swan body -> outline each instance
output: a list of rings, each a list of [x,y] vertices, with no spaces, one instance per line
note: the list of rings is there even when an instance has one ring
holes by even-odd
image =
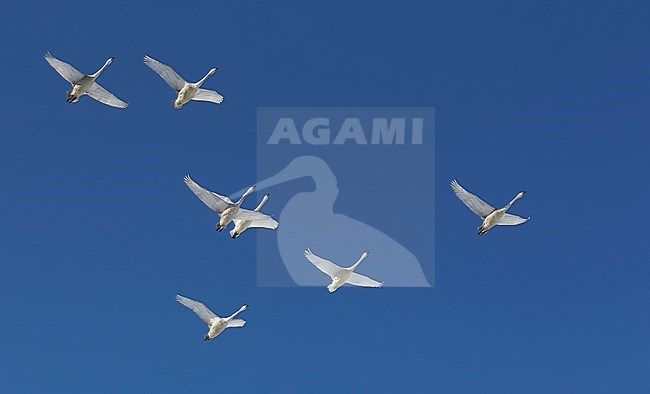
[[[163,78],[168,85],[177,93],[176,99],[172,100],[173,107],[179,109],[185,104],[192,100],[199,101],[207,101],[219,104],[223,103],[223,96],[215,91],[206,89],[201,89],[201,85],[212,75],[219,69],[213,67],[202,79],[195,83],[191,83],[184,80],[173,68],[146,55],[144,57],[144,63]]]
[[[337,185],[337,176],[325,160],[315,156],[305,155],[294,158],[285,167],[269,177],[256,182],[256,191],[266,190],[296,179],[308,178],[315,185],[313,190],[295,190],[290,198],[274,217],[283,223],[277,230],[277,246],[262,247],[266,253],[279,253],[279,268],[285,268],[288,275],[267,282],[281,285],[294,284],[301,286],[319,286],[323,280],[321,273],[305,262],[304,257],[294,251],[297,249],[302,250],[306,244],[337,261],[356,254],[360,250],[371,249],[377,259],[373,261],[372,274],[385,279],[384,286],[403,287],[431,287],[417,257],[403,245],[381,230],[355,218],[355,213],[346,209],[341,210],[338,202],[339,189]],[[409,210],[408,214],[418,214]]]
[[[244,326],[246,322],[242,319],[234,319],[237,315],[247,309],[249,305],[244,305],[237,311],[231,315],[225,318],[221,318],[215,314],[202,303],[185,297],[180,295],[176,295],[176,299],[179,303],[195,312],[209,327],[209,331],[204,336],[204,340],[207,341],[216,337],[220,334],[227,328]]]
[[[250,227],[255,228],[255,227],[268,228],[274,229],[277,228],[277,222],[273,223],[265,223],[268,221],[233,219],[235,226],[230,232],[231,238],[235,239],[243,233],[244,231]],[[266,194],[262,200],[259,204],[254,210],[255,212],[259,212],[268,199],[270,194]]]
[[[56,58],[47,52],[44,57],[47,62],[65,79],[72,85],[72,89],[66,92],[66,101],[69,103],[74,103],[78,101],[81,96],[85,94],[102,103],[117,108],[126,108],[128,104],[118,98],[95,82],[99,75],[104,71],[106,67],[112,63],[114,57],[107,59],[104,65],[94,74],[86,75],[80,72],[70,65]]]
[[[249,187],[237,202],[232,202],[228,197],[206,190],[195,182],[187,175],[184,180],[189,189],[206,205],[220,216],[220,220],[216,225],[216,230],[220,232],[227,227],[230,222],[237,219],[238,220],[251,221],[255,223],[255,227],[261,227],[275,229],[278,224],[273,218],[257,211],[252,211],[245,209],[239,207],[244,199],[254,191],[254,186]]]
[[[354,265],[346,268],[339,266],[330,261],[316,255],[309,249],[304,252],[306,258],[320,270],[329,276],[332,280],[331,284],[327,286],[330,293],[335,291],[346,283],[356,286],[369,287],[380,287],[384,284],[367,277],[354,272],[354,271],[363,260],[368,256],[369,252],[364,252]]]
[[[477,229],[479,235],[483,235],[494,226],[501,225],[507,225],[509,226],[522,224],[531,218],[523,218],[506,212],[516,201],[523,197],[526,192],[524,191],[517,194],[514,199],[510,201],[507,205],[502,208],[497,209],[486,203],[475,195],[466,191],[456,180],[452,180],[451,186],[457,197],[473,212],[483,220],[482,224]]]

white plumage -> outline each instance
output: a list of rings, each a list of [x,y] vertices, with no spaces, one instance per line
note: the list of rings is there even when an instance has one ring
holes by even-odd
[[[43,56],[47,62],[67,81],[72,85],[72,89],[66,92],[67,100],[68,103],[78,102],[80,96],[86,94],[92,98],[104,104],[118,108],[126,108],[128,104],[117,97],[95,82],[98,77],[104,70],[113,61],[113,57],[109,58],[101,68],[96,73],[88,75],[82,73],[77,70],[71,65],[56,58],[48,52]]]
[[[195,83],[191,83],[184,80],[173,68],[150,57],[145,54],[144,59],[145,64],[163,78],[168,85],[177,93],[177,98],[172,101],[172,105],[178,109],[191,100],[200,101],[206,101],[221,104],[223,101],[223,96],[213,90],[201,89],[201,85],[213,74],[219,69],[213,67],[202,79]]]
[[[204,336],[204,340],[207,341],[214,338],[220,334],[225,328],[240,327],[244,326],[246,322],[242,319],[234,319],[235,316],[247,309],[248,305],[243,305],[239,310],[228,317],[224,318],[219,317],[202,303],[180,295],[176,295],[176,300],[183,305],[191,310],[201,318],[209,327],[209,331]]]
[[[305,257],[321,271],[326,274],[332,279],[332,283],[326,287],[330,292],[334,292],[340,287],[347,283],[351,285],[366,287],[380,287],[384,284],[382,283],[354,272],[358,265],[368,256],[369,252],[364,252],[355,264],[347,268],[341,267],[332,262],[314,254],[309,248],[305,252]]]
[[[215,193],[203,188],[195,182],[187,175],[184,180],[189,189],[207,206],[220,216],[220,220],[216,225],[216,230],[221,231],[228,226],[229,223],[234,220],[251,221],[250,226],[275,229],[278,225],[277,221],[269,216],[259,212],[240,208],[241,204],[246,197],[254,191],[255,187],[251,186],[240,198],[237,202],[232,202],[228,197]]]
[[[458,198],[473,212],[483,220],[482,225],[478,227],[478,234],[482,235],[496,225],[517,225],[526,222],[530,218],[524,218],[514,215],[506,213],[506,212],[514,202],[523,197],[526,192],[524,191],[520,192],[515,198],[502,208],[496,209],[475,195],[467,191],[454,179],[451,183],[452,189]]]
[[[257,228],[276,229],[279,223],[269,216],[265,218],[257,220],[249,220],[233,219],[235,226],[230,232],[231,237],[234,239],[241,235],[246,229],[251,228]],[[254,210],[255,212],[259,212],[268,199],[270,194],[266,194],[258,205]]]

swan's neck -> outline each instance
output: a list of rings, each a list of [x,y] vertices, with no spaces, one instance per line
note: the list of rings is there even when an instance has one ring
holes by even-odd
[[[196,83],[196,86],[199,87],[216,71],[215,69],[211,69],[203,78]]]
[[[505,206],[504,209],[505,210],[509,209],[512,204],[513,204],[519,199],[523,197],[523,193],[519,193],[516,197]]]
[[[368,253],[369,252],[364,252],[356,263],[349,268],[351,269],[349,270],[354,271],[361,262],[367,257]]]
[[[231,319],[233,318],[248,308],[246,307],[248,306],[244,305],[237,311],[230,316],[229,319]]]
[[[96,79],[112,61],[112,57],[105,62],[105,63],[97,72],[91,75],[89,76]]]
[[[255,209],[256,212],[259,212],[268,199],[269,195],[267,194],[263,197],[262,201],[259,204]]]
[[[251,186],[240,198],[236,204],[238,206],[240,206],[244,199],[254,191],[255,187],[253,186]]]

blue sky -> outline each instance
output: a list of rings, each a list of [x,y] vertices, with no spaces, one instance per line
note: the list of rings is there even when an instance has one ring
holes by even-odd
[[[650,361],[647,224],[649,184],[649,5],[645,2],[424,2],[244,2],[182,3],[163,0],[137,3],[18,2],[6,7],[0,18],[4,88],[0,103],[3,133],[0,148],[0,314],[0,381],[5,392],[196,392],[221,387],[226,391],[285,391],[556,392],[650,392]],[[182,184],[184,173],[237,189],[255,179],[256,108],[265,106],[431,106],[436,108],[436,287],[431,289],[343,289],[332,295],[323,288],[256,288],[255,237],[248,233],[236,242],[213,231],[214,218]],[[117,58],[101,77],[102,85],[132,105],[123,112],[85,98],[71,106],[64,101],[67,85],[41,57],[47,50],[85,72],[94,72],[110,55]],[[196,102],[179,111],[171,109],[172,91],[140,61],[145,53],[171,64],[189,80],[199,80],[212,65],[221,68],[207,83],[226,97],[222,106]],[[479,238],[476,234],[477,218],[457,200],[447,185],[453,177],[494,205],[504,204],[522,189],[528,192],[512,212],[533,217],[518,228],[498,228]],[[203,300],[218,313],[228,314],[247,302],[246,328],[229,330],[210,344],[202,342],[203,323],[173,300],[176,292]]]

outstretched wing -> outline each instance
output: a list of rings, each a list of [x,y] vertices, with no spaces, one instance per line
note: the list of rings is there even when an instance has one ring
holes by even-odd
[[[69,64],[58,59],[51,55],[48,51],[43,58],[67,81],[73,85],[80,81],[85,75],[77,70]]]
[[[520,217],[516,215],[505,213],[501,220],[497,223],[495,224],[502,226],[512,226],[521,224],[529,220],[530,218],[531,217],[527,218]]]
[[[368,287],[382,287],[383,283],[374,280],[368,277],[361,275],[357,273],[353,272],[349,278],[346,283],[357,286]]]
[[[180,295],[176,295],[176,299],[177,301],[197,314],[205,323],[209,325],[211,320],[219,317],[206,307],[203,303],[184,297]]]
[[[463,188],[455,179],[451,183],[451,187],[459,199],[473,212],[477,215],[483,218],[490,214],[495,208],[486,203],[474,194],[470,193]]]
[[[330,261],[322,258],[316,255],[308,248],[304,253],[306,258],[320,270],[325,273],[332,278],[339,272],[342,268]]]
[[[223,102],[224,97],[215,91],[211,90],[203,89],[199,88],[192,100],[201,101],[205,101],[220,104]]]
[[[237,327],[241,327],[245,325],[246,321],[242,319],[233,319],[229,321],[226,327],[229,328]]]
[[[237,215],[237,220],[242,220],[251,221],[250,227],[264,228],[275,229],[278,227],[278,222],[271,217],[265,214],[256,211],[252,211],[240,208]]]
[[[169,66],[156,60],[152,58],[145,54],[144,59],[144,63],[150,68],[162,77],[165,81],[171,88],[177,92],[181,90],[187,82]]]
[[[216,193],[214,193],[205,189],[192,180],[187,174],[184,179],[184,180],[189,189],[206,205],[211,209],[220,215],[231,203],[229,203],[230,200]],[[228,201],[224,200],[227,199]]]
[[[118,108],[126,108],[128,105],[128,103],[124,102],[108,91],[100,85],[95,82],[91,86],[87,91],[87,95],[100,102],[107,105]]]

